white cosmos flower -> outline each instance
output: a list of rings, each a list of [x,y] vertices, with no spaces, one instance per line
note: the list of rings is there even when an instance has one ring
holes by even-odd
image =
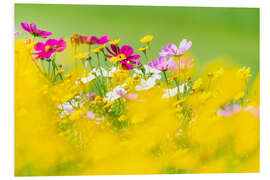
[[[106,93],[106,97],[104,98],[105,102],[112,101],[113,101],[119,98],[127,93],[127,92],[123,87],[127,86],[126,85],[126,83],[122,84],[124,85],[119,85],[114,88],[113,91],[109,91],[111,92]]]
[[[100,70],[99,68],[95,68],[90,72],[88,77],[85,77],[81,78],[81,80],[83,83],[87,83],[90,82],[96,78],[96,76],[101,76]],[[109,73],[103,68],[101,68],[102,75],[105,77],[109,76]],[[75,83],[78,84],[78,82]]]
[[[120,71],[120,69],[115,68],[117,67],[112,67],[112,68],[108,73],[108,77],[113,77],[113,73],[116,72]]]
[[[95,73],[97,77],[98,76],[101,76],[100,69],[98,68],[94,68],[91,72],[91,73]],[[103,76],[106,77],[107,77],[109,73],[108,74],[107,70],[101,67],[101,71]]]
[[[151,66],[145,65],[144,64],[145,73],[147,77],[150,76],[149,78],[145,80],[145,79],[142,78],[140,82],[140,84],[135,87],[136,91],[139,91],[146,90],[150,89],[155,86],[156,82],[156,80],[162,79],[161,78],[160,71],[150,67]],[[135,69],[135,77],[137,72],[137,74],[139,74],[143,75],[143,72],[141,70]]]
[[[88,77],[85,77],[81,78],[81,80],[83,83],[87,83],[90,82],[95,79],[95,76],[91,73],[90,72]]]
[[[167,93],[163,94],[163,96],[161,97],[166,98],[167,98],[175,96],[178,92],[178,88],[176,87],[172,89],[162,89]],[[185,88],[185,85],[188,90],[189,88],[187,85],[187,83],[183,84],[182,83],[179,87],[179,90],[181,94],[184,92],[184,86]]]

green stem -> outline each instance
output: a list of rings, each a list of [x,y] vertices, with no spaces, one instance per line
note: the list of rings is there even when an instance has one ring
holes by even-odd
[[[169,96],[172,96],[170,94],[169,83],[167,78],[166,71],[162,71],[164,75],[167,85],[168,91]]]
[[[181,94],[178,81],[175,79],[173,80],[175,80],[178,92],[177,97],[179,101]]]
[[[150,61],[149,60],[147,56],[146,51],[143,52],[146,58],[146,63]]]
[[[104,92],[105,95],[106,92],[106,88],[104,84],[104,80],[103,82],[104,78],[104,76],[102,70],[100,61],[99,54],[97,53],[98,67],[100,71],[101,77],[101,84],[103,88],[102,88]]]
[[[50,73],[51,69],[50,71],[51,67],[51,60],[49,60],[48,75],[49,79],[50,78],[51,72]]]
[[[91,50],[91,45],[90,43],[88,47],[89,54],[90,56]]]
[[[152,50],[150,45],[150,41],[148,44],[150,53],[150,60],[152,60]]]

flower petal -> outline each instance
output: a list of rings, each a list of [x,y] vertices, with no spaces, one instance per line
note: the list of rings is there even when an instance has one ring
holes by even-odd
[[[21,27],[26,31],[30,33],[31,33],[31,31],[28,23],[27,22],[23,22],[22,24],[21,22]]]
[[[120,50],[120,54],[121,53],[125,54],[126,57],[130,57],[133,53],[133,48],[132,47],[127,45],[123,45]]]
[[[31,22],[30,27],[31,32],[36,34],[37,33],[37,29],[36,24],[32,23]]]

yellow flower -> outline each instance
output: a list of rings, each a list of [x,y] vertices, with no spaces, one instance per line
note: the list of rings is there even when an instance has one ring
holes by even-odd
[[[201,100],[204,101],[210,98],[211,94],[212,96],[211,92],[203,92],[200,97]]]
[[[71,121],[73,121],[80,118],[80,111],[78,110],[76,111],[69,116],[71,117],[69,117]]]
[[[94,104],[99,105],[103,105],[103,98],[100,96],[96,96],[95,101],[94,99]]]
[[[119,54],[121,55],[111,57],[111,58],[108,60],[114,64],[116,64],[116,63],[126,59],[126,56],[123,54]]]
[[[95,48],[97,49],[93,49],[90,51],[94,53],[98,53],[102,50],[99,48]]]
[[[140,42],[145,43],[150,43],[148,42],[152,41],[153,37],[152,35],[148,35],[144,36],[143,38],[141,38]]]
[[[238,93],[234,96],[234,100],[238,100],[244,97],[245,94],[244,91],[242,91]]]
[[[194,82],[194,83],[192,87],[193,90],[195,90],[201,87],[202,83],[202,79],[200,78],[198,79]]]
[[[240,77],[240,79],[245,80],[249,78],[250,77],[251,77],[250,71],[250,67],[246,68],[247,67],[243,67],[239,69],[238,72],[238,77]]]
[[[129,72],[126,70],[118,70],[120,71],[113,72],[113,82],[116,82],[118,84],[124,83],[124,82],[129,76]]]
[[[181,112],[183,109],[183,107],[179,107],[172,110],[174,111],[171,112],[176,113],[181,113]]]
[[[219,70],[213,73],[214,80],[215,79],[216,79],[223,75],[224,73],[224,71],[221,67]]]
[[[111,107],[113,105],[114,101],[111,101],[107,103],[104,107],[105,109]]]
[[[175,106],[182,104],[185,100],[186,99],[181,99],[177,101],[174,105]]]
[[[106,45],[105,44],[101,46],[98,48],[102,51],[105,47]]]
[[[25,41],[26,47],[28,50],[32,50],[34,46],[34,44],[33,40],[32,40],[28,38],[26,38]]]
[[[56,73],[57,75],[63,73],[64,71],[64,69],[60,69],[56,71]]]
[[[104,49],[106,45],[105,44],[95,49],[92,49],[91,52],[95,53],[99,53],[100,52]]]
[[[148,46],[144,46],[146,47],[142,47],[137,50],[144,52],[150,47]]]
[[[178,76],[180,74],[176,73],[173,73],[169,78],[168,76],[168,80],[175,80]]]
[[[121,115],[118,119],[119,122],[123,122],[127,120],[129,118],[125,115]]]
[[[120,38],[109,42],[109,44],[118,45],[120,40]]]
[[[69,73],[64,76],[64,77],[68,79],[69,79],[73,76],[71,75],[73,74]]]
[[[88,54],[90,53],[86,52],[82,54],[80,53],[74,56],[74,58],[79,60],[83,60],[88,59],[86,58],[90,55]]]

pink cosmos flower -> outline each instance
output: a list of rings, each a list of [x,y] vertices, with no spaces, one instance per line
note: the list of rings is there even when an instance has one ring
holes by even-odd
[[[123,69],[129,70],[134,68],[133,65],[138,66],[142,64],[138,61],[135,61],[140,58],[140,55],[137,54],[133,55],[133,48],[131,46],[125,45],[124,45],[120,48],[117,46],[113,44],[111,44],[111,51],[110,49],[106,47],[107,51],[111,54],[107,56],[109,57],[108,58],[120,56],[125,58],[119,62],[121,63]],[[125,56],[122,56],[123,55]]]
[[[95,114],[91,111],[87,111],[86,117],[90,119],[95,119]]]
[[[185,71],[191,68],[192,68],[193,59],[192,59],[189,57],[185,58],[183,57],[179,57],[178,56],[179,60],[175,60],[174,57],[171,57],[168,62],[169,66],[169,69],[174,72],[179,72],[179,68],[180,68],[180,72],[183,71]],[[179,64],[180,62],[180,66]]]
[[[100,121],[104,120],[103,119],[99,117],[95,117],[95,114],[91,111],[87,111],[85,118],[86,116],[86,118],[94,120],[94,121],[96,124],[100,124]]]
[[[217,113],[219,113],[217,114],[225,117],[231,116],[236,113],[240,112],[242,109],[242,107],[240,105],[236,104],[232,105],[234,106],[227,106],[229,105],[224,106],[224,110],[219,109]]]
[[[138,94],[133,93],[127,94],[127,92],[122,88],[119,89],[115,92],[120,96],[128,100],[134,100],[138,98]]]
[[[42,59],[47,58],[45,59],[50,59],[51,55],[56,52],[62,52],[66,47],[66,43],[61,37],[59,40],[53,39],[49,39],[44,43],[40,42],[36,43],[34,48],[36,52],[32,54],[37,55],[37,57],[35,57],[35,60]]]
[[[14,31],[15,36],[16,35],[18,35],[22,33],[20,32],[16,29]]]
[[[183,54],[187,51],[189,50],[192,45],[192,43],[190,40],[188,43],[186,39],[185,39],[183,40],[182,40],[179,46],[179,48],[174,44],[173,43],[169,43],[167,47],[162,47],[162,53],[161,51],[160,56],[178,56]]]
[[[39,30],[36,26],[36,24],[32,23],[30,25],[26,22],[22,22],[24,23],[21,23],[21,27],[26,31],[33,35],[34,36],[45,38],[49,37],[49,36],[53,34],[50,32],[45,31],[41,30]]]
[[[151,60],[153,61],[149,63],[149,66],[153,68],[158,70],[163,71],[167,70],[169,67],[169,63],[166,58],[165,56],[161,56],[155,60]]]
[[[86,96],[88,100],[89,101],[93,101],[95,99],[96,95],[96,93],[89,93],[91,94],[87,94]]]
[[[251,112],[256,118],[260,118],[260,109],[258,107],[256,108],[252,106],[251,107],[250,105],[246,107],[245,110],[246,111]]]
[[[138,94],[132,93],[130,94],[125,94],[123,97],[128,100],[136,100],[138,98]]]
[[[97,44],[102,45],[110,41],[108,37],[109,36],[104,35],[99,38],[95,36],[81,36],[82,40],[83,43],[86,44]]]
[[[67,108],[64,110],[68,113],[66,114],[73,114],[74,112],[72,108]]]

